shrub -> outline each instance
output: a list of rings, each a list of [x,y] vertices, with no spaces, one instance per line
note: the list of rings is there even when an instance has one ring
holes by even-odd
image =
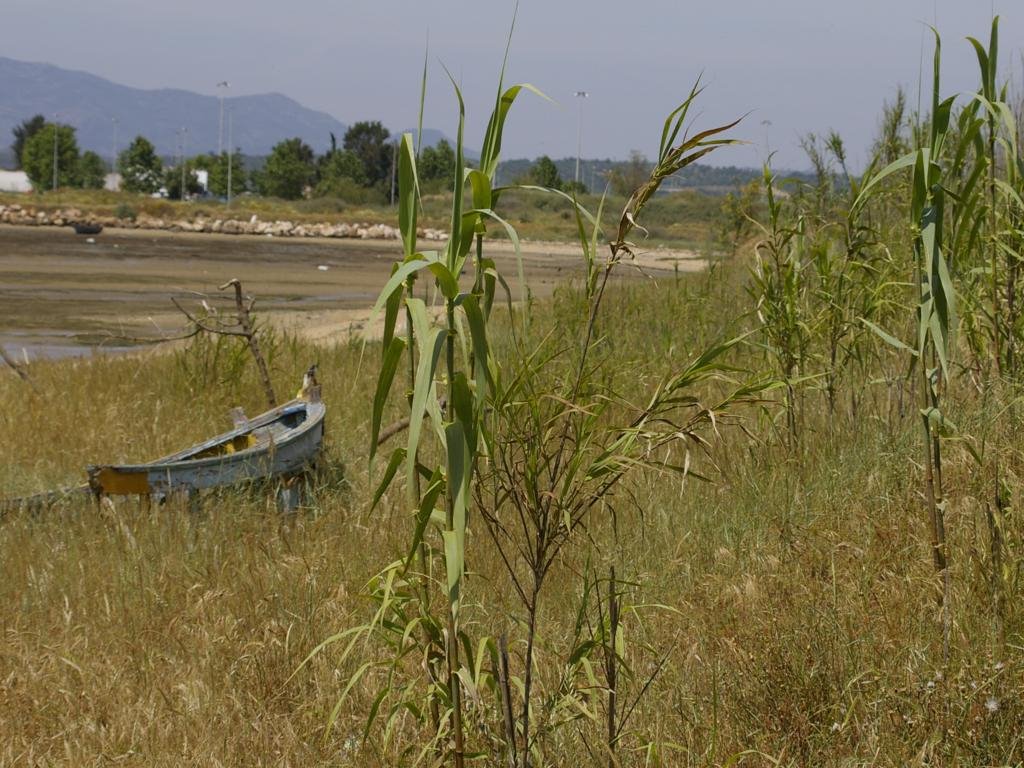
[[[119,219],[133,221],[137,218],[137,213],[134,208],[126,203],[122,202],[115,207],[114,215]]]

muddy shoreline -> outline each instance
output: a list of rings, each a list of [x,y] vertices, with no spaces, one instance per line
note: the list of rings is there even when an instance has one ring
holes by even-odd
[[[12,357],[33,359],[89,353],[93,349],[117,351],[132,347],[136,338],[155,338],[176,334],[187,323],[170,298],[198,311],[204,299],[212,306],[230,309],[229,296],[217,288],[232,278],[240,278],[247,292],[257,297],[256,311],[266,322],[319,341],[341,340],[365,327],[369,311],[400,253],[400,244],[392,240],[363,240],[322,238],[234,237],[218,234],[108,228],[92,239],[77,235],[70,228],[0,225],[0,342]],[[523,243],[523,266],[531,293],[540,299],[550,295],[556,285],[580,277],[582,264],[577,246],[559,243]],[[694,253],[657,251],[641,256],[641,263],[647,270],[699,270],[705,265]],[[509,242],[488,247],[507,275],[516,275],[515,253]],[[518,280],[509,279],[514,301],[519,298]]]

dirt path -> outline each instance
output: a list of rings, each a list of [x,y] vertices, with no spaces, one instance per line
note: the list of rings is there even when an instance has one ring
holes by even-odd
[[[14,355],[57,356],[86,352],[98,345],[116,349],[126,344],[119,337],[150,337],[171,334],[185,324],[170,300],[172,296],[196,309],[204,296],[219,296],[218,286],[237,276],[248,292],[258,297],[257,310],[272,323],[321,341],[361,330],[400,250],[397,242],[309,238],[295,239],[109,229],[90,240],[63,228],[4,226],[0,228],[0,343]],[[557,243],[523,243],[523,261],[527,282],[534,297],[547,297],[556,285],[582,274],[578,247]],[[645,270],[700,270],[705,263],[690,252],[653,251],[637,260]],[[488,249],[508,276],[516,275],[515,255],[510,243],[497,243]],[[514,300],[519,298],[518,280],[510,279]]]

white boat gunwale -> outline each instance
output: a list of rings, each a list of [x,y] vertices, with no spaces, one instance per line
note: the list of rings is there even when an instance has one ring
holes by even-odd
[[[89,485],[97,495],[163,492],[176,489],[194,489],[227,485],[246,480],[289,474],[313,463],[321,448],[326,408],[319,399],[312,400],[296,399],[268,411],[229,431],[177,452],[143,464],[103,464],[88,467]],[[257,444],[228,453],[198,458],[190,458],[272,425],[293,414],[305,412],[305,418],[294,426]],[[111,479],[121,477],[133,480],[123,484]],[[212,479],[210,473],[220,473]]]

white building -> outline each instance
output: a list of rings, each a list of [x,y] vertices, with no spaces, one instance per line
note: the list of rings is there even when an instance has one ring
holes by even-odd
[[[27,175],[24,171],[10,171],[0,169],[0,192],[32,192],[32,187]]]

